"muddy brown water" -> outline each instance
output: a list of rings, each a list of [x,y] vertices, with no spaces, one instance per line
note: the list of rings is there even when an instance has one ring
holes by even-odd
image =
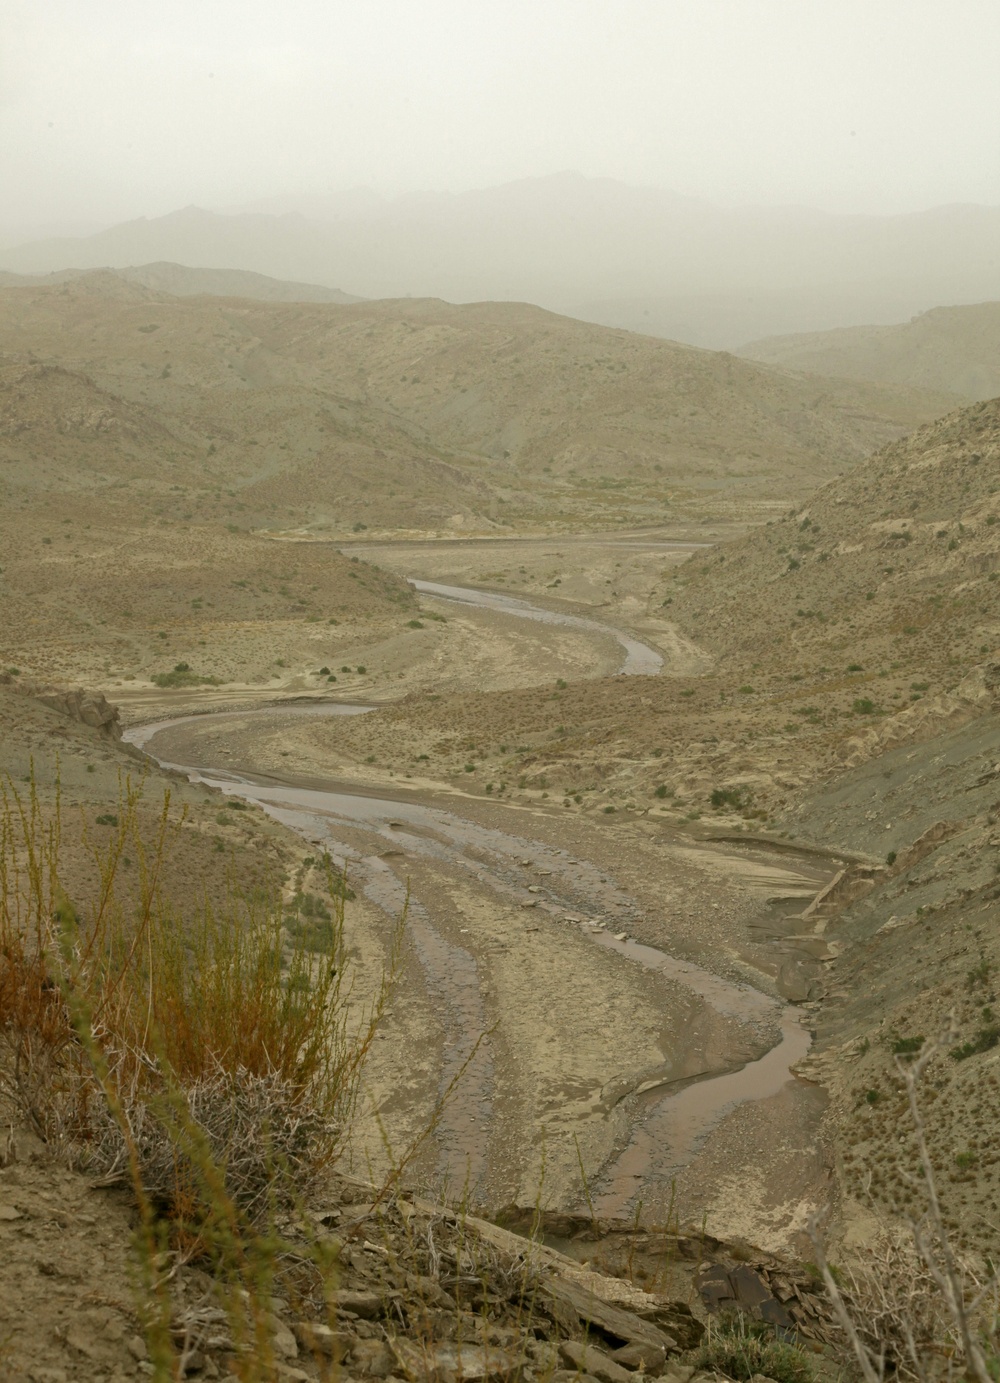
[[[304,787],[251,773],[159,759],[156,738],[187,724],[225,721],[362,714],[375,708],[335,702],[183,716],[128,729],[124,738],[193,780],[250,801],[349,868],[353,885],[390,918],[399,917],[409,884],[397,871],[415,858],[467,872],[478,886],[504,902],[533,907],[540,923],[573,929],[593,944],[686,988],[711,1009],[744,1025],[758,1051],[762,1032],[780,1030],[780,1040],[760,1059],[741,1062],[737,1055],[725,1072],[696,1072],[682,1080],[624,1080],[624,1093],[633,1102],[626,1133],[589,1185],[595,1208],[601,1216],[626,1216],[639,1201],[648,1206],[665,1203],[672,1178],[693,1160],[718,1123],[739,1104],[776,1094],[790,1077],[789,1067],[806,1054],[810,1039],[796,1010],[752,987],[628,937],[624,920],[635,911],[634,901],[604,868],[520,833],[522,822],[511,809],[511,830],[483,825],[455,810],[348,789]],[[457,945],[436,927],[429,909],[411,892],[407,920],[408,933],[438,1015],[443,1039],[438,1085],[442,1094],[469,1061],[458,1088],[446,1105],[437,1133],[439,1172],[450,1184],[476,1184],[484,1175],[490,1155],[494,1069],[474,944]],[[544,877],[544,888],[529,891],[528,878]],[[396,867],[393,856],[402,844],[406,855]],[[339,838],[346,831],[354,845]]]
[[[550,610],[499,592],[450,585],[409,578],[409,584],[419,592],[457,603],[469,605],[532,621],[579,629],[589,633],[613,637],[625,651],[626,657],[619,671],[626,675],[657,675],[663,668],[664,658],[656,650],[611,625],[587,618]]]
[[[478,886],[505,903],[530,907],[550,925],[572,928],[592,942],[694,994],[710,1010],[743,1026],[750,1049],[760,1050],[762,1032],[781,1033],[765,1055],[748,1062],[735,1053],[724,1072],[692,1070],[692,1061],[679,1060],[671,1069],[688,1073],[673,1081],[670,1074],[624,1074],[613,1102],[632,1101],[627,1129],[590,1183],[595,1209],[604,1216],[627,1215],[638,1201],[661,1205],[674,1175],[694,1159],[712,1131],[738,1104],[775,1095],[790,1078],[789,1068],[806,1054],[810,1040],[797,1011],[755,988],[630,938],[624,923],[636,913],[635,901],[602,867],[527,836],[513,829],[483,825],[454,810],[332,785],[317,788],[205,765],[179,764],[160,759],[162,765],[186,772],[192,779],[253,802],[351,870],[352,881],[387,917],[398,917],[408,897],[407,928],[443,1033],[438,1085],[442,1095],[466,1065],[459,1087],[445,1106],[437,1133],[440,1172],[451,1183],[474,1185],[484,1176],[489,1158],[495,1071],[474,945],[459,945],[445,936],[393,865],[394,846],[405,843],[405,856],[470,874]],[[546,609],[502,593],[410,579],[422,593],[523,619],[577,628],[618,642],[626,654],[620,672],[629,675],[656,675],[664,667],[662,654],[617,628],[585,617]],[[155,756],[158,735],[206,720],[358,715],[376,707],[324,702],[185,716],[130,728],[124,738]],[[526,885],[526,866],[546,881],[544,887]]]

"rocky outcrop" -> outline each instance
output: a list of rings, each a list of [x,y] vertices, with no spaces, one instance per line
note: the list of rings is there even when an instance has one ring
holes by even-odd
[[[927,698],[847,739],[839,748],[838,755],[844,767],[850,768],[859,766],[877,755],[904,743],[924,741],[967,722],[995,707],[1000,686],[1000,664],[987,664],[975,668],[950,692]]]
[[[96,730],[105,737],[116,741],[121,739],[122,733],[118,708],[109,702],[102,693],[77,688],[65,690],[47,690],[34,693],[36,699],[75,720]]]

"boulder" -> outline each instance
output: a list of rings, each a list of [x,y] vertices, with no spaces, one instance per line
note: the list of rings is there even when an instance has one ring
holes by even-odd
[[[103,693],[94,693],[78,688],[69,690],[49,690],[36,693],[36,699],[70,718],[95,729],[106,738],[120,741],[122,734],[118,708],[107,701]]]

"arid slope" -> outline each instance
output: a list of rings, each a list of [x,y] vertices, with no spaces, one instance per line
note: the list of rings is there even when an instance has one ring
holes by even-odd
[[[62,448],[87,474],[101,468],[108,431],[124,432],[136,461],[128,477],[157,489],[163,517],[199,516],[274,530],[305,526],[335,533],[368,528],[502,531],[518,525],[661,521],[666,513],[759,512],[778,498],[801,496],[887,440],[946,409],[948,397],[852,383],[825,386],[722,355],[572,321],[520,304],[453,306],[431,301],[336,305],[167,296],[105,270],[55,287],[0,289],[0,353],[8,379],[0,404],[5,468],[20,465],[24,483],[45,478],[47,451],[40,429],[87,433],[87,446]],[[31,397],[43,386],[23,373],[40,367],[68,372],[57,389],[92,395],[92,403],[35,407]],[[76,488],[64,465],[60,484]]]
[[[899,325],[843,327],[823,332],[771,337],[749,343],[737,353],[744,358],[811,374],[896,386],[946,391],[966,400],[984,400],[1000,394],[1000,302],[988,302],[972,305],[935,308]]]

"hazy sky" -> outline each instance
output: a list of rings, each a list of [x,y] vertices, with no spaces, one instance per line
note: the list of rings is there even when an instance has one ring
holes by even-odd
[[[389,194],[423,188],[461,190],[569,168],[728,202],[805,203],[837,210],[902,211],[953,201],[1000,202],[1000,0],[158,0],[2,0],[0,26],[0,224],[27,226],[156,215],[191,202],[219,208],[279,193],[323,192],[364,184]]]

